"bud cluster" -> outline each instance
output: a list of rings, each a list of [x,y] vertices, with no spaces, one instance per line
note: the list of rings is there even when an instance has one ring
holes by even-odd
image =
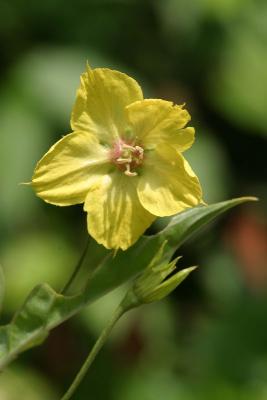
[[[129,309],[144,304],[160,300],[167,296],[197,267],[190,267],[173,273],[176,269],[176,263],[182,257],[178,257],[170,262],[160,262],[161,257],[166,241],[161,247],[151,262],[141,275],[137,277],[128,291],[123,301],[124,307]]]

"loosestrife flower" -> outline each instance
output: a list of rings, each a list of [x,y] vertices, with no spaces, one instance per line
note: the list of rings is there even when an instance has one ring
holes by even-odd
[[[54,144],[37,164],[32,180],[32,185],[38,196],[48,203],[63,206],[84,203],[84,209],[87,213],[88,231],[95,240],[107,248],[126,249],[134,243],[153,221],[158,216],[169,216],[200,203],[202,196],[201,189],[198,179],[185,159],[181,154],[190,147],[194,140],[194,127],[185,127],[190,118],[189,113],[181,106],[175,105],[171,102],[159,99],[143,99],[142,90],[136,81],[127,75],[117,71],[102,68],[92,69],[88,67],[86,72],[82,74],[81,81],[71,118],[71,127],[73,131]]]

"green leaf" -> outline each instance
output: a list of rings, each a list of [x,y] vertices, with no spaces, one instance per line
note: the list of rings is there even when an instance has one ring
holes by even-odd
[[[244,197],[207,206],[201,206],[189,209],[173,217],[165,229],[153,236],[144,236],[133,246],[125,252],[120,251],[114,257],[113,253],[92,241],[88,250],[87,267],[92,273],[83,290],[78,294],[70,296],[64,296],[55,292],[48,284],[43,284],[33,289],[23,305],[8,325],[0,327],[0,368],[2,368],[15,358],[21,352],[40,343],[48,335],[49,331],[78,312],[83,308],[113,289],[133,278],[147,267],[163,243],[167,241],[162,254],[162,262],[168,262],[181,244],[200,228],[225,211],[239,204],[257,199],[250,197]]]

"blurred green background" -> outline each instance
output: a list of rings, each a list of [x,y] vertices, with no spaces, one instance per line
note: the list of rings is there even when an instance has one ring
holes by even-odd
[[[80,206],[61,208],[48,205],[36,197],[30,188],[18,184],[30,180],[35,163],[55,141],[70,131],[69,120],[76,89],[87,60],[94,67],[109,67],[121,70],[136,78],[142,86],[146,97],[169,99],[179,104],[186,102],[196,129],[196,143],[185,155],[202,181],[205,200],[210,203],[244,195],[255,195],[261,198],[260,203],[238,207],[180,249],[184,267],[197,264],[201,266],[168,300],[133,311],[119,323],[112,336],[73,399],[116,400],[267,400],[267,243],[266,203],[267,107],[267,2],[263,0],[142,0],[78,0],[74,1],[48,0],[44,2],[12,0],[0,0],[0,117],[1,126],[0,141],[0,261],[3,266],[6,280],[6,291],[1,321],[6,323],[34,285],[46,281],[58,290],[63,286],[86,242],[86,227],[85,216]],[[122,294],[120,288],[52,332],[45,344],[24,354],[0,376],[0,400],[51,400],[59,398],[73,378],[81,363]]]

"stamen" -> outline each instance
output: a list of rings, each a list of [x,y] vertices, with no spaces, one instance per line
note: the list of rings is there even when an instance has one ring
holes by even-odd
[[[139,153],[142,154],[143,154],[144,150],[143,148],[139,146],[135,146],[135,149],[138,150]]]
[[[134,172],[130,171],[130,165],[128,164],[126,164],[126,171],[125,169],[124,174],[131,177],[136,176],[137,176],[137,172]]]
[[[123,143],[122,146],[122,148],[127,149],[131,149],[129,150],[135,151],[138,146],[134,146],[136,147]]]
[[[118,158],[116,161],[117,164],[123,164],[132,162],[132,159],[130,158]]]
[[[142,165],[144,157],[144,151],[142,147],[133,145],[134,141],[130,144],[120,142],[115,144],[114,149],[112,156],[112,160],[123,173],[128,176],[133,177],[139,174],[134,170]]]

